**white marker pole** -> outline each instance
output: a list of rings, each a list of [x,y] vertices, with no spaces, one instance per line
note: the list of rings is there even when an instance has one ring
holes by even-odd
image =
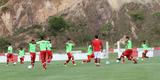
[[[107,40],[106,42],[106,50],[105,50],[107,61],[106,59],[106,64],[110,64],[109,59],[109,44]]]
[[[118,58],[120,58],[121,54],[120,42],[119,40],[117,43],[117,46]]]

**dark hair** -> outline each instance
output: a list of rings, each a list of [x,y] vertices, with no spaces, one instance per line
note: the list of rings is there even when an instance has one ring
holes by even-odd
[[[98,39],[100,37],[97,35],[95,35],[95,38]]]
[[[68,41],[72,39],[68,37],[67,39]]]
[[[9,47],[11,44],[12,43],[8,43]]]
[[[130,39],[130,37],[128,36],[126,36],[126,39]]]
[[[44,36],[39,37],[42,39],[40,40],[44,40]]]
[[[146,43],[146,40],[141,41],[144,43]]]

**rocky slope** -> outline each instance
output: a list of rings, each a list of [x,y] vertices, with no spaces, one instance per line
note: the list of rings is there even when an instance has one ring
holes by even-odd
[[[27,28],[34,24],[45,24],[47,20],[50,16],[60,15],[66,17],[64,18],[72,21],[80,25],[82,25],[89,28],[90,33],[96,34],[97,33],[101,33],[102,35],[103,36],[108,38],[108,40],[115,41],[116,41],[125,35],[130,35],[135,39],[146,39],[150,40],[150,37],[146,36],[146,34],[150,36],[154,34],[153,32],[149,30],[155,30],[155,26],[159,26],[160,27],[159,25],[155,25],[153,24],[157,24],[159,19],[155,19],[152,15],[157,13],[157,15],[160,10],[160,0],[9,0],[7,3],[0,7],[0,35],[6,36],[7,35],[13,35],[14,32],[22,27]],[[109,24],[113,25],[108,29],[104,28],[105,24]],[[157,33],[156,33],[154,37],[154,39],[160,38],[156,36],[159,34]]]

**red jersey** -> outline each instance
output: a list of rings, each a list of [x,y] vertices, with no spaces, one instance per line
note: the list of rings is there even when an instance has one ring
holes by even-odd
[[[101,51],[102,47],[102,41],[98,39],[94,39],[93,41],[92,39],[92,43],[93,51]]]

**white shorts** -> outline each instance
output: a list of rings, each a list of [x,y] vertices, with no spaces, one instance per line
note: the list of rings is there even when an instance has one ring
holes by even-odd
[[[94,58],[101,58],[101,51],[96,51],[98,52],[94,52]]]

